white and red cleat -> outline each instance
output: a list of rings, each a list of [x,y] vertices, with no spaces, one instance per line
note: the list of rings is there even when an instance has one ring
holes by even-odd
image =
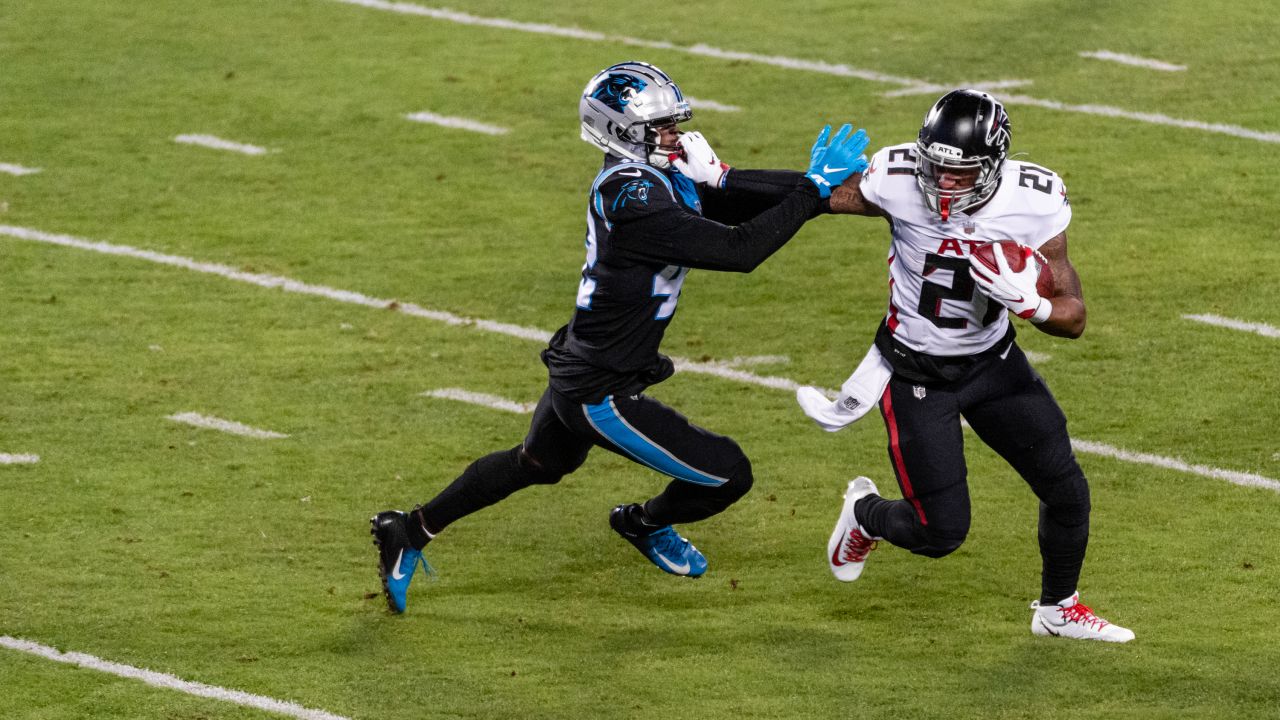
[[[1091,608],[1079,602],[1079,593],[1075,592],[1072,596],[1053,605],[1042,605],[1036,600],[1031,605],[1033,612],[1030,629],[1034,635],[1052,636],[1122,643],[1135,639],[1135,635],[1131,630],[1112,624],[1106,620],[1095,615]]]
[[[858,477],[850,482],[845,494],[842,510],[828,544],[827,552],[831,571],[838,580],[845,582],[851,582],[857,579],[860,575],[868,555],[876,546],[877,539],[865,533],[855,518],[854,507],[857,501],[868,495],[878,493],[873,481],[865,477]]]

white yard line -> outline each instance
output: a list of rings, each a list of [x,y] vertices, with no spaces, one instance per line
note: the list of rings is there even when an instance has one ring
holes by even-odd
[[[1221,469],[1203,465],[1187,463],[1177,458],[1171,458],[1151,454],[1132,452],[1101,443],[1072,438],[1073,450],[1112,458],[1128,462],[1155,466],[1227,481],[1241,486],[1262,488],[1280,492],[1280,481],[1254,474]]]
[[[138,680],[151,686],[178,691],[190,695],[218,700],[304,720],[350,720],[344,717],[321,710],[307,708],[292,702],[284,701],[240,691],[184,680],[172,675],[109,661],[90,655],[77,652],[63,652],[52,647],[6,635],[0,637],[0,646],[51,660],[130,679]]]
[[[254,156],[267,154],[275,151],[266,148],[227,140],[210,135],[196,134],[183,134],[175,137],[174,141],[181,144],[197,145],[214,149],[225,150]]]
[[[1270,132],[1258,131],[1232,125],[1180,119],[1157,113],[1136,112],[1103,105],[1077,105],[1019,95],[1003,95],[999,98],[1007,105],[1027,105],[1061,111],[1127,119],[1153,124],[1221,134],[1268,143],[1280,143],[1280,132]]]
[[[470,326],[480,330],[541,342],[549,340],[551,333],[544,330],[458,316],[448,312],[428,309],[414,304],[368,296],[360,293],[304,283],[284,277],[246,272],[221,264],[201,262],[189,258],[62,235],[53,234],[27,228],[0,225],[0,234],[26,240],[58,245],[110,255],[123,256],[181,268],[267,288],[275,288],[286,292],[317,296],[340,302],[393,311],[457,326]]]
[[[1023,87],[1033,83],[1029,80],[999,80],[997,81],[986,81],[958,82],[950,85],[930,84],[922,84],[882,93],[881,96],[888,98],[918,95],[940,95],[958,87],[972,88],[995,94],[999,90],[1017,87]]]
[[[546,342],[552,334],[548,331],[492,321],[455,316],[451,313],[423,308],[417,305],[374,298],[356,292],[309,284],[282,277],[243,272],[227,266],[123,246],[49,233],[28,228],[0,225],[0,234],[20,239],[76,248],[110,255],[125,256],[178,267],[264,287],[277,288],[283,291],[318,296],[337,301],[399,312],[456,326],[463,326],[538,342]],[[792,392],[801,385],[788,378],[758,375],[716,363],[700,362],[673,356],[676,367],[682,371],[712,375],[726,379]],[[1255,485],[1280,491],[1280,482],[1268,478],[1198,465],[1189,465],[1177,459],[1161,458],[1163,467],[1217,479],[1236,477],[1254,478],[1263,482]],[[1089,448],[1111,448],[1104,445],[1073,440],[1082,452],[1095,452]],[[1100,451],[1096,453],[1116,458],[1113,453]],[[1153,455],[1134,456],[1144,458],[1160,458]],[[1276,483],[1274,488],[1266,483]]]
[[[185,412],[167,416],[167,419],[201,428],[215,430],[241,436],[259,439],[282,439],[290,436],[273,431],[254,428],[237,422],[191,412]]]
[[[728,60],[744,61],[788,69],[897,85],[910,89],[926,87],[943,87],[950,90],[954,85],[942,85],[919,79],[902,77],[828,62],[721,49],[705,45],[678,46],[671,43],[538,23],[523,22],[502,18],[483,17],[441,8],[436,8],[404,2],[389,2],[385,0],[334,0],[342,3],[378,10],[468,25],[532,33],[590,41],[658,49]],[[1024,96],[1001,96],[1006,104],[1028,105],[1064,112],[1087,114],[1228,135],[1261,142],[1280,143],[1280,132],[1267,132],[1231,125],[1173,118],[1162,114],[1133,111],[1108,106],[1072,104]]]
[[[461,24],[532,33],[590,41],[676,51],[728,60],[742,60],[791,69],[804,70],[839,76],[906,85],[922,84],[914,80],[847,66],[823,62],[726,50],[700,44],[691,46],[677,46],[671,43],[538,23],[523,22],[502,18],[482,17],[443,8],[435,8],[404,2],[388,2],[384,0],[335,0],[344,3],[389,12],[424,17]]]
[[[762,355],[760,356],[736,356],[729,360],[721,362],[722,364],[731,367],[740,367],[744,366],[749,367],[758,365],[781,364],[788,364],[791,362],[789,356],[783,355]]]
[[[32,168],[10,163],[0,163],[0,173],[3,173],[15,176],[22,176],[34,174],[42,172],[40,168]]]
[[[772,376],[764,376],[732,367],[725,363],[715,361],[703,362],[671,355],[675,368],[679,371],[713,376],[729,380],[792,392],[799,388],[801,384],[791,379]]]
[[[0,453],[0,465],[21,464],[35,464],[39,462],[40,456],[33,454],[18,454]]]
[[[1254,323],[1208,314],[1184,314],[1182,318],[1215,326],[1259,334],[1265,337],[1280,338],[1280,328],[1261,323]]]
[[[685,96],[685,98],[694,109],[701,109],[716,112],[739,112],[743,109],[737,106],[719,103],[715,101]]]
[[[1114,62],[1149,69],[1170,72],[1186,71],[1187,66],[1172,64],[1157,60],[1144,58],[1105,50],[1078,53],[1080,57],[1090,58]]]
[[[473,392],[457,388],[442,388],[421,393],[420,396],[452,400],[463,402],[519,414],[530,414],[534,409],[537,403],[523,403],[488,394]]]
[[[511,132],[508,128],[488,124],[466,118],[445,116],[426,111],[405,115],[406,119],[417,122],[492,135],[502,135]]]

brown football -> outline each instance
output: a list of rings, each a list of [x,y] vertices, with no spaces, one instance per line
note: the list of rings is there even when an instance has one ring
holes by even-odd
[[[1052,273],[1047,261],[1039,252],[1012,240],[999,240],[982,244],[973,252],[980,263],[994,275],[1000,273],[994,254],[996,245],[1000,246],[1010,269],[1015,272],[1022,271],[1029,256],[1037,268],[1037,292],[1043,297],[1052,297],[1055,289]]]

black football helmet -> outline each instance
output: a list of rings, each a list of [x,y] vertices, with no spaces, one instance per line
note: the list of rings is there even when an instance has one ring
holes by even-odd
[[[917,181],[928,207],[941,215],[944,222],[952,213],[982,203],[992,196],[998,187],[1003,163],[1007,156],[1010,143],[1010,122],[1002,104],[987,93],[970,89],[960,89],[949,92],[937,101],[925,116],[917,141]],[[975,184],[968,188],[945,190],[938,187],[938,173],[943,170],[971,170],[975,168],[979,171]]]

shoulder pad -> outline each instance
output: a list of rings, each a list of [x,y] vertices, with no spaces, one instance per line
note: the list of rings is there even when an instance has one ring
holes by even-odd
[[[596,214],[608,223],[626,216],[641,215],[676,202],[674,189],[665,174],[646,164],[640,163],[620,163],[601,171],[593,184],[591,192],[591,205]]]
[[[861,188],[862,196],[894,217],[903,217],[917,207],[923,208],[916,185],[916,154],[914,142],[881,148],[871,157],[868,167],[863,173]]]
[[[1060,211],[1064,205],[1069,205],[1065,185],[1061,177],[1051,170],[1037,164],[1023,161],[1007,161],[1003,170],[1005,177],[1003,182],[1010,182],[1015,185],[1020,203],[1036,214],[1052,215]]]
[[[883,154],[887,175],[915,175],[917,162],[916,148],[913,142],[884,148],[876,156]]]
[[[603,186],[622,187],[639,180],[646,181],[655,186],[665,186],[668,190],[672,190],[670,181],[665,174],[649,165],[644,163],[623,162],[605,169],[598,175],[593,184],[592,192],[598,192]]]

